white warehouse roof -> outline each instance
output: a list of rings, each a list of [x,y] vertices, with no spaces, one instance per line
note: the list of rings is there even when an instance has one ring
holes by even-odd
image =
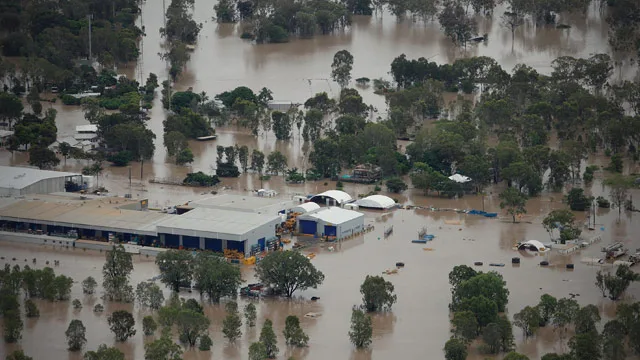
[[[395,201],[391,198],[387,196],[381,195],[372,195],[367,197],[360,199],[355,202],[358,206],[365,208],[388,209],[395,206]]]
[[[76,173],[52,171],[22,167],[0,166],[0,188],[18,189],[22,189],[33,184],[46,179],[74,176],[81,176],[81,174]]]
[[[302,214],[314,211],[320,209],[320,207],[317,203],[311,202],[307,202],[294,207],[290,210],[293,212]]]
[[[169,233],[195,236],[216,237],[216,234],[223,234],[241,236],[261,226],[271,222],[280,223],[280,217],[275,215],[264,215],[262,214],[200,207],[189,211],[181,215],[173,215],[157,225],[157,233]]]
[[[299,219],[306,220],[319,220],[329,224],[340,224],[361,217],[365,217],[362,213],[337,207],[329,207],[310,213],[304,214],[298,217]]]
[[[322,193],[318,194],[314,196],[309,200],[313,201],[320,200],[324,197],[332,198],[333,199],[340,204],[346,203],[352,200],[352,197],[347,193],[343,191],[337,190],[329,190]]]

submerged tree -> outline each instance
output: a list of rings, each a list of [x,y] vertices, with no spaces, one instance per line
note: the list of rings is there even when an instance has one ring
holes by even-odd
[[[364,348],[368,347],[371,343],[372,339],[372,320],[370,316],[365,314],[362,310],[354,308],[352,311],[351,322],[351,329],[349,332],[349,336],[352,343],[358,348]]]
[[[245,306],[244,311],[244,315],[246,322],[249,327],[254,327],[257,316],[256,312],[256,308],[254,304],[253,303],[249,303]]]
[[[85,345],[87,341],[86,336],[86,328],[80,320],[74,319],[70,323],[65,333],[67,338],[68,348],[71,351],[79,351]]]
[[[512,216],[513,222],[514,224],[516,221],[516,217],[527,212],[525,207],[527,199],[527,196],[523,194],[515,188],[506,188],[499,196],[501,200],[500,205],[501,210],[507,208],[507,213]]]
[[[117,341],[126,341],[130,337],[136,335],[136,330],[134,329],[135,321],[132,314],[125,310],[120,310],[112,313],[108,318],[108,323],[112,332],[114,333]]]
[[[363,304],[366,310],[370,312],[391,309],[392,305],[397,301],[397,297],[394,293],[394,285],[380,276],[370,276],[368,275],[361,286],[360,291],[363,296]]]
[[[129,302],[133,300],[133,289],[129,282],[129,276],[133,269],[133,266],[131,254],[127,253],[122,245],[113,246],[112,250],[106,252],[106,261],[103,267],[103,287],[105,291],[105,296],[108,300]]]
[[[294,315],[290,315],[286,317],[285,325],[285,329],[283,330],[283,334],[287,345],[291,345],[297,347],[304,347],[307,345],[309,338],[304,332],[300,326],[300,322],[298,317]]]
[[[331,74],[331,78],[339,84],[341,88],[345,88],[349,84],[351,77],[351,71],[353,67],[353,57],[349,51],[345,50],[340,50],[334,55],[333,62],[331,66],[332,70]]]
[[[124,353],[118,349],[114,347],[108,347],[104,344],[101,344],[96,351],[89,351],[84,354],[84,360],[125,360]]]
[[[315,288],[323,282],[324,278],[323,273],[316,269],[308,258],[296,251],[280,251],[276,252],[271,252],[256,266],[256,273],[260,281],[273,287],[276,291],[284,294],[290,298],[296,290],[304,290],[308,288]]]
[[[240,328],[242,324],[241,319],[239,315],[237,302],[231,301],[224,305],[227,313],[227,314],[223,321],[223,326],[222,331],[225,337],[233,344],[242,334]]]
[[[276,357],[279,351],[277,344],[277,338],[273,330],[271,320],[266,319],[261,330],[259,341],[264,345],[267,358],[272,359]]]

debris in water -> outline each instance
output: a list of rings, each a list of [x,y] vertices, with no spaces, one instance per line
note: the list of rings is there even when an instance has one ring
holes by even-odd
[[[305,313],[304,317],[309,318],[316,318],[322,315],[321,313],[314,312],[310,312],[306,314]]]

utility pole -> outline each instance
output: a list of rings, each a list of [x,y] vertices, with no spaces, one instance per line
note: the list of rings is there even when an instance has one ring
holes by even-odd
[[[163,0],[163,15],[164,27],[166,33],[166,9],[165,0]]]
[[[93,66],[92,55],[92,19],[93,15],[91,14],[87,15],[87,16],[89,23],[89,57],[90,66]]]

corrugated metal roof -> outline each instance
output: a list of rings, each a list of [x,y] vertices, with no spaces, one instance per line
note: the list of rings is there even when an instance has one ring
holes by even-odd
[[[291,210],[294,212],[303,213],[307,213],[316,210],[317,210],[321,207],[316,203],[312,202],[306,202],[308,203],[303,203],[292,208]]]
[[[97,125],[93,124],[88,124],[86,125],[80,125],[76,126],[76,132],[94,132],[94,133],[98,131]]]
[[[204,208],[196,208],[181,215],[174,215],[159,224],[157,228],[159,233],[164,232],[171,233],[171,229],[178,229],[198,232],[219,233],[235,235],[243,235],[265,224],[275,221],[280,221],[280,217],[275,215],[266,215],[255,213],[247,213],[220,209]]]
[[[269,197],[264,197],[252,195],[220,194],[222,195],[211,196],[191,201],[188,206],[196,208],[226,209],[276,215],[279,211],[288,209],[296,205],[293,201],[281,198]]]
[[[299,219],[321,220],[327,223],[334,224],[340,224],[360,217],[364,217],[364,214],[358,212],[337,207],[332,207],[328,208],[324,208],[320,210],[310,213],[304,214],[299,216]]]
[[[172,215],[151,211],[141,211],[121,209],[118,207],[132,202],[124,199],[104,197],[99,199],[82,201],[66,198],[52,201],[40,200],[22,200],[0,208],[0,219],[11,220],[33,221],[37,223],[56,224],[74,227],[88,228],[111,231],[129,232],[152,235],[156,235],[156,225]],[[54,199],[52,196],[46,199]]]
[[[70,176],[77,176],[82,174],[75,173],[52,171],[21,167],[0,166],[0,188],[18,189],[22,189],[39,181],[46,179]]]

